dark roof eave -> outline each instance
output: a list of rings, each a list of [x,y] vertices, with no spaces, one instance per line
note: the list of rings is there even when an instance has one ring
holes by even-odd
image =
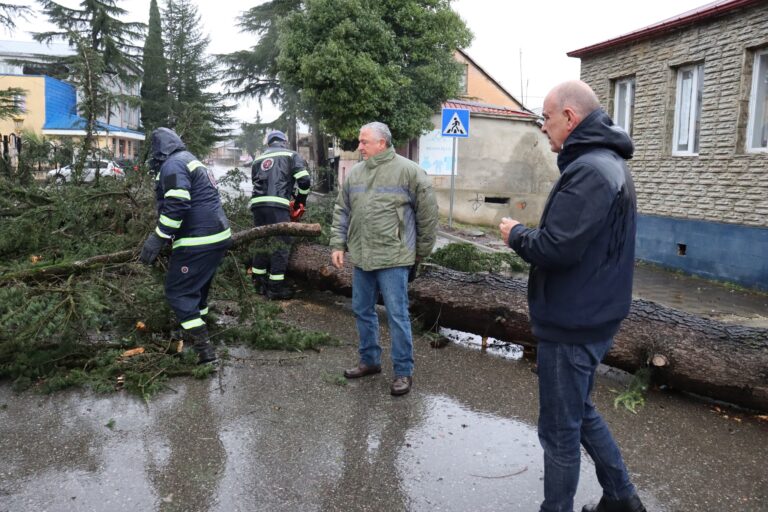
[[[676,17],[664,22],[653,25],[618,37],[566,53],[568,57],[583,58],[616,47],[650,38],[679,29],[684,26],[715,18],[726,14],[735,9],[758,3],[763,0],[733,0],[727,3],[720,3],[704,10],[698,10],[687,16]]]

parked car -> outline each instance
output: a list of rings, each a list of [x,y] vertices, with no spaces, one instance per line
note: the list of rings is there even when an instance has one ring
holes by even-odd
[[[109,160],[87,160],[80,179],[84,182],[92,182],[95,180],[97,166],[98,168],[100,177],[115,178],[125,178],[125,173],[123,169],[113,161]],[[47,175],[47,181],[52,182],[61,183],[68,182],[72,180],[74,170],[72,165],[68,165],[63,167],[49,171]]]

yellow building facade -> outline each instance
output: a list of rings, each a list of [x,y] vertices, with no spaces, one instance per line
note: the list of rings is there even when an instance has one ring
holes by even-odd
[[[85,120],[77,114],[77,92],[73,85],[51,77],[39,75],[0,75],[0,89],[18,88],[25,91],[15,99],[22,112],[7,119],[0,119],[0,133],[4,136],[29,132],[55,140],[62,141],[67,138],[76,142],[82,140],[85,135]],[[96,133],[96,146],[114,158],[137,159],[145,136],[139,131],[99,121]]]

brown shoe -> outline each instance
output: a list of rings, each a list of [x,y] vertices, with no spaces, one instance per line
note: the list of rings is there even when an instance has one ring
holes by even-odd
[[[349,369],[344,370],[344,378],[351,379],[363,377],[370,375],[381,373],[381,366],[379,365],[369,366],[362,363],[359,363],[357,367]]]
[[[412,376],[397,376],[393,381],[390,389],[393,396],[398,396],[403,395],[409,393],[412,386]]]

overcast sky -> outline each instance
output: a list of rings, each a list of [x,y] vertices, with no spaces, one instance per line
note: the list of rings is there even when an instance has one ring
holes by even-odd
[[[579,60],[567,57],[567,52],[613,38],[707,4],[708,0],[652,0],[636,1],[598,0],[454,0],[452,4],[474,34],[474,40],[466,52],[506,89],[531,109],[539,108],[548,90],[564,80],[579,78]],[[250,7],[262,3],[257,0],[197,0],[205,32],[210,35],[210,53],[226,53],[251,47],[255,42],[250,35],[240,34],[235,27],[237,17]],[[123,21],[148,21],[149,0],[118,0],[117,4],[131,12]],[[235,115],[239,120],[253,121],[258,105],[254,102],[243,102]],[[30,40],[27,25],[10,36],[6,34],[2,37]],[[277,115],[277,110],[264,104],[262,118],[269,121]],[[76,6],[79,0],[61,0],[63,5]],[[32,30],[42,30],[39,19]],[[38,5],[28,0],[14,3]]]

